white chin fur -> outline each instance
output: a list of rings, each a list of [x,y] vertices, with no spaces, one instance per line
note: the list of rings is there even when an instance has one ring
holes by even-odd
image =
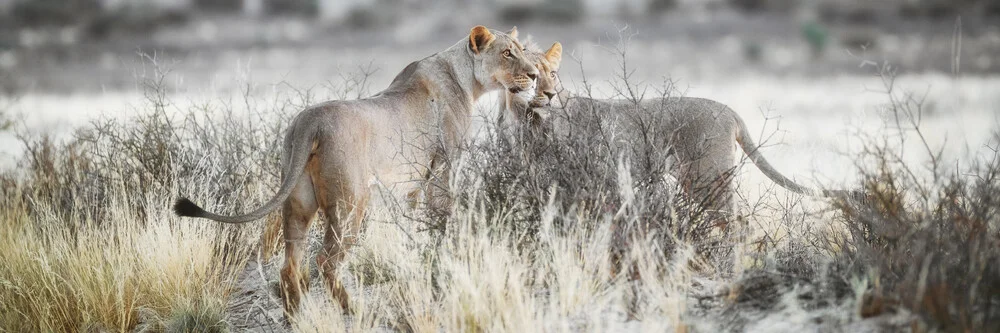
[[[534,98],[535,94],[535,90],[533,89],[529,89],[527,90],[521,91],[515,94],[515,97],[519,100],[523,102],[531,102]]]

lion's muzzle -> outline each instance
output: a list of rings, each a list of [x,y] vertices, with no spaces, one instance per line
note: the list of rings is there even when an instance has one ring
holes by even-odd
[[[529,106],[534,107],[545,107],[551,105],[551,99],[548,98],[543,96],[536,96],[529,102]]]

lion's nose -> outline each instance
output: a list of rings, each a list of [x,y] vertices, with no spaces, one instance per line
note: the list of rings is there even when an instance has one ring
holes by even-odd
[[[535,80],[537,77],[537,73],[528,73],[527,75],[530,79]]]
[[[555,96],[555,92],[545,91],[544,94],[550,99],[551,99]]]

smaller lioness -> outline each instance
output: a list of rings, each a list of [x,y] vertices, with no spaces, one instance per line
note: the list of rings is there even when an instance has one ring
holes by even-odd
[[[372,186],[384,186],[399,196],[415,192],[431,173],[447,165],[446,160],[460,149],[468,136],[475,101],[484,94],[500,89],[513,93],[525,91],[532,95],[538,70],[524,56],[516,28],[507,33],[476,26],[468,35],[447,49],[406,66],[385,89],[371,97],[357,100],[330,101],[309,107],[296,116],[286,133],[283,149],[281,185],[274,197],[253,212],[235,216],[227,216],[206,211],[187,199],[179,199],[174,207],[177,215],[205,218],[228,223],[244,223],[260,219],[280,206],[284,222],[285,264],[280,273],[286,312],[293,315],[308,284],[302,262],[306,252],[309,226],[319,210],[323,210],[327,219],[322,250],[316,258],[329,291],[347,309],[347,294],[337,277],[337,267],[360,233]]]
[[[525,53],[540,72],[535,96],[528,99],[523,94],[507,93],[503,98],[504,116],[516,120],[512,124],[530,124],[534,130],[544,130],[556,135],[564,135],[573,128],[577,130],[596,124],[605,128],[620,132],[620,136],[627,138],[639,131],[628,120],[644,118],[639,114],[655,117],[647,122],[658,127],[655,131],[662,135],[663,150],[672,149],[674,161],[671,172],[691,200],[702,205],[703,210],[730,217],[734,206],[733,177],[737,162],[733,147],[734,142],[738,144],[756,166],[770,179],[788,190],[805,195],[849,199],[864,198],[860,192],[837,190],[817,190],[800,185],[778,172],[761,154],[752,139],[742,118],[726,105],[709,99],[689,97],[670,97],[646,99],[636,102],[623,99],[596,99],[571,95],[562,88],[558,73],[561,61],[562,47],[557,41],[547,51],[542,51],[529,42]]]

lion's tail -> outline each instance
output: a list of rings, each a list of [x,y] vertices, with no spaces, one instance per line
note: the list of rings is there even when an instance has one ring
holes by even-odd
[[[754,164],[770,179],[781,186],[796,193],[814,196],[827,196],[826,191],[821,191],[803,186],[786,177],[776,170],[764,157],[759,151],[750,134],[744,121],[738,116],[733,113],[733,117],[738,127],[736,135],[736,140],[743,150]]]
[[[752,139],[743,120],[738,116],[734,114],[734,118],[738,128],[736,135],[736,140],[740,145],[742,149],[756,166],[769,178],[783,187],[794,192],[807,195],[848,200],[856,202],[867,202],[870,198],[864,191],[854,190],[818,190],[800,185],[789,179],[776,170],[760,153],[757,146]]]
[[[188,199],[183,197],[178,199],[173,206],[174,212],[180,216],[194,217],[211,219],[219,222],[239,224],[254,221],[262,218],[279,207],[290,195],[298,181],[302,176],[311,153],[312,146],[318,132],[318,126],[314,124],[308,124],[306,128],[300,128],[306,133],[289,133],[292,138],[289,148],[289,158],[284,170],[281,186],[278,191],[269,201],[259,208],[247,214],[231,216],[222,215],[207,211]]]

